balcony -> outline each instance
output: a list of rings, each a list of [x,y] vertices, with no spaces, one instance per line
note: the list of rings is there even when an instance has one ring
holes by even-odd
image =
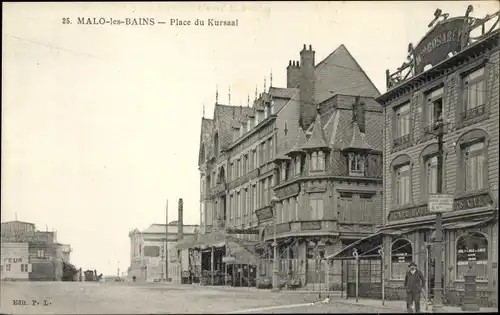
[[[466,120],[481,116],[481,115],[485,114],[486,110],[485,109],[485,105],[481,105],[470,109],[460,114],[461,118],[461,120]]]
[[[395,139],[393,139],[393,146],[396,147],[401,146],[410,142],[410,134],[406,134],[406,135],[399,137]]]
[[[212,196],[221,194],[227,190],[227,184],[225,183],[218,183],[220,184],[216,184],[210,191]]]

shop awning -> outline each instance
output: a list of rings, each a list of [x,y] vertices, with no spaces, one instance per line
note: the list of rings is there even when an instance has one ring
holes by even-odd
[[[416,230],[419,228],[408,228],[404,229],[382,229],[376,233],[359,240],[347,246],[337,253],[327,256],[326,259],[339,258],[346,258],[353,257],[352,252],[353,249],[356,248],[359,255],[365,255],[371,256],[378,255],[378,249],[380,249],[382,245],[382,239],[383,235],[400,236],[408,233],[414,230]]]

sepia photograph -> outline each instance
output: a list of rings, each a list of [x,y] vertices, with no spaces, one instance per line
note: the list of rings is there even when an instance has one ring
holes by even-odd
[[[0,314],[189,314],[326,313],[498,313],[500,2],[494,0],[466,1],[160,1],[2,2],[2,69]]]

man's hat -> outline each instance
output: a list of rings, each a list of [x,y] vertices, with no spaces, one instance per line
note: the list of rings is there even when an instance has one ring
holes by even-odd
[[[417,267],[416,263],[415,262],[411,262],[409,265],[409,267],[413,267],[411,266]]]

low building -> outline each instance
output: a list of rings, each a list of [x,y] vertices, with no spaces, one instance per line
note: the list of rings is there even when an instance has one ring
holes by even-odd
[[[165,260],[165,252],[169,260],[168,267],[168,277],[170,281],[179,281],[182,273],[179,264],[179,254],[177,251],[176,245],[179,239],[178,222],[174,220],[167,225],[163,224],[154,224],[143,230],[135,229],[129,232],[130,244],[130,266],[128,269],[128,277],[130,281],[134,276],[137,281],[146,281],[150,282],[159,281],[165,281],[166,277],[165,272],[166,265]],[[183,237],[188,238],[192,237],[200,226],[194,225],[184,225],[182,231]],[[183,271],[188,271],[187,262],[189,262],[185,252],[185,255]],[[168,232],[167,250],[165,251],[166,246],[165,241]]]
[[[48,281],[58,281],[63,279],[63,250],[68,246],[57,243],[57,232],[40,231],[36,230],[35,225],[32,223],[17,221],[10,222],[2,222],[1,239],[3,249],[4,244],[18,244],[16,245],[8,245],[10,249],[11,253],[15,255],[16,247],[21,251],[28,250],[28,256],[26,262],[28,266],[26,270],[29,280]]]
[[[29,252],[28,243],[6,243],[2,242],[1,245],[1,266],[0,264],[1,278],[3,280],[29,280],[29,274],[31,271],[31,265],[29,257]]]

